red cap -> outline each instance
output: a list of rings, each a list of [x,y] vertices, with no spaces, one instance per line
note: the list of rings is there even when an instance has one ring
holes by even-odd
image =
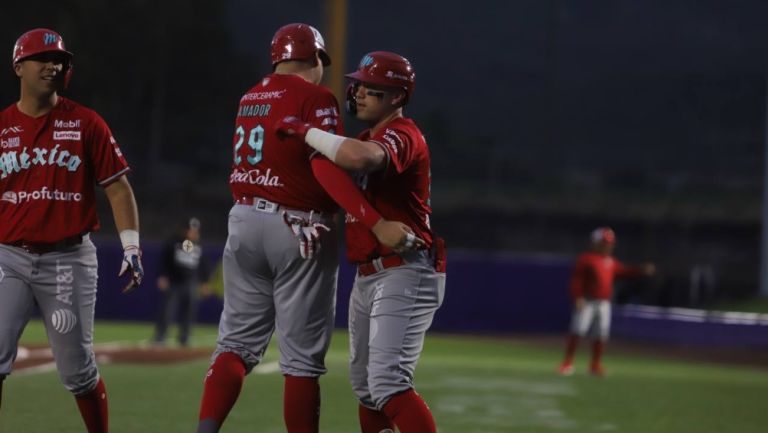
[[[591,241],[594,245],[600,242],[605,242],[613,245],[616,241],[616,236],[614,231],[609,227],[600,227],[592,231],[591,236]]]
[[[284,26],[277,30],[273,37],[271,44],[271,58],[273,67],[280,62],[288,60],[305,60],[313,58],[316,52],[318,53],[324,67],[331,65],[331,60],[325,49],[324,39],[317,29],[307,24],[299,23],[292,23]]]
[[[20,36],[15,44],[13,52],[13,65],[31,56],[42,53],[49,52],[59,52],[64,54],[70,62],[74,54],[66,50],[64,42],[61,36],[56,32],[52,30],[41,28],[37,28],[29,31]]]
[[[415,86],[415,73],[409,61],[405,58],[395,53],[383,51],[375,51],[367,54],[362,58],[356,71],[345,75],[347,77],[360,82],[391,87],[403,88],[406,93],[406,99],[413,93]]]

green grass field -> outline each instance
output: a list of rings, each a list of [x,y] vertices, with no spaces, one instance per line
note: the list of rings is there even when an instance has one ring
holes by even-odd
[[[559,377],[554,373],[561,354],[559,348],[502,339],[429,335],[416,377],[417,388],[433,409],[441,433],[619,432],[624,433],[746,433],[767,431],[768,421],[765,400],[768,389],[768,370],[709,364],[692,364],[660,358],[621,355],[609,350],[605,361],[610,375],[602,380],[585,374],[586,354],[577,360],[579,369],[573,377]],[[101,369],[109,390],[111,431],[115,433],[194,433],[203,377],[209,362],[202,360],[169,366],[105,365]],[[73,399],[59,384],[56,372],[12,375],[6,382],[0,424],[1,433],[84,432]],[[221,432],[229,433],[284,433],[282,417],[282,377],[275,372],[249,375],[243,393]],[[356,403],[347,380],[347,337],[342,331],[336,335],[327,360],[329,372],[321,381],[323,397],[321,433],[357,433]],[[151,333],[149,325],[99,322],[96,329],[96,343],[145,340]],[[195,345],[212,347],[216,330],[211,327],[197,327]],[[29,343],[46,341],[40,323],[31,323],[22,341]],[[275,361],[275,350],[270,348],[267,362]]]

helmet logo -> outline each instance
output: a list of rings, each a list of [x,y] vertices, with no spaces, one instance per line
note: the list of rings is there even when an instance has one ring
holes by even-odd
[[[361,68],[366,67],[372,64],[373,64],[374,60],[372,56],[368,55],[365,55],[362,59],[359,66]]]
[[[49,33],[45,33],[43,37],[45,46],[46,45],[48,45],[56,43],[58,41],[58,37],[56,35]]]
[[[390,78],[392,78],[407,81],[408,79],[409,78],[403,75],[397,74],[390,70],[386,72],[385,77]]]
[[[311,30],[317,43],[322,46],[324,47],[325,45],[324,40],[322,36],[319,31],[312,26],[308,26]]]

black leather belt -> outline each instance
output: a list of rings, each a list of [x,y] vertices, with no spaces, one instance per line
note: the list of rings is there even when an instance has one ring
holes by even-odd
[[[23,249],[29,253],[34,254],[44,254],[62,250],[82,243],[83,239],[83,234],[77,234],[52,243],[46,243],[21,241],[15,241],[6,244]]]

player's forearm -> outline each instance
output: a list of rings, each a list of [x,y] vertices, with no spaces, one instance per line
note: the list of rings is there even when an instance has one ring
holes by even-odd
[[[311,165],[313,173],[320,184],[333,199],[348,213],[363,223],[366,227],[371,228],[381,219],[381,216],[375,208],[368,202],[349,176],[349,175],[325,158],[312,158]]]
[[[126,230],[132,230],[138,232],[139,228],[139,224],[138,209],[132,189],[126,177],[123,176],[106,187],[105,191],[111,206],[114,220],[118,233],[121,233]]]
[[[371,172],[379,168],[385,163],[386,156],[382,148],[374,143],[340,136],[328,133],[317,128],[310,128],[305,138],[306,143],[320,152],[329,159],[346,170]]]

